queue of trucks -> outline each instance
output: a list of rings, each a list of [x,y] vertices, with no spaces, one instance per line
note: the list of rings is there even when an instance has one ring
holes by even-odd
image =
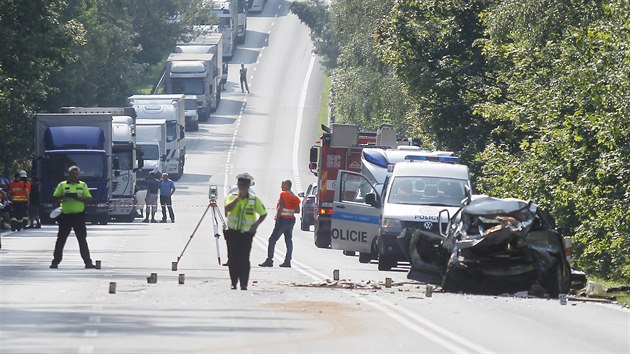
[[[53,223],[48,214],[59,205],[52,198],[54,188],[66,175],[67,169],[74,164],[80,166],[82,179],[87,183],[93,198],[86,206],[86,219],[93,223],[106,224],[111,220],[129,222],[135,218],[138,204],[137,191],[144,189],[149,172],[167,172],[171,179],[177,180],[183,175],[186,158],[186,131],[198,131],[200,121],[208,120],[211,113],[217,110],[228,75],[227,61],[232,59],[237,43],[244,44],[247,28],[247,11],[261,12],[267,0],[229,0],[215,2],[213,12],[217,18],[217,24],[194,26],[192,33],[179,42],[167,59],[163,76],[150,95],[134,95],[127,98],[128,107],[63,107],[60,113],[38,113],[35,119],[35,156],[32,163],[33,177],[38,179],[42,198],[40,214],[44,223]]]

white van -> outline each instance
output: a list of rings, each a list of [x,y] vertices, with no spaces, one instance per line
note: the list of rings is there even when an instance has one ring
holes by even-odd
[[[447,155],[430,160],[426,158],[412,158],[389,167],[391,174],[386,179],[382,188],[364,175],[349,171],[340,171],[338,175],[333,205],[331,235],[331,248],[359,252],[360,263],[367,263],[378,256],[379,260],[379,270],[389,270],[397,265],[398,260],[406,260],[397,239],[404,229],[416,229],[429,230],[439,235],[440,223],[438,217],[441,210],[448,209],[452,214],[461,206],[461,202],[471,190],[467,166],[452,163],[458,159]],[[443,220],[444,225],[449,221]]]

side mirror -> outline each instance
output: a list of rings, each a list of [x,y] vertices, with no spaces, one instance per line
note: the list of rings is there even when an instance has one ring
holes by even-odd
[[[306,197],[305,196],[304,192],[300,192],[299,194],[298,192],[298,196],[302,198]]]
[[[167,155],[165,154],[161,156],[160,157],[160,161],[166,161]]]
[[[113,170],[120,170],[120,164],[119,159],[118,157],[114,157],[113,159],[112,157],[112,164]]]
[[[317,164],[319,155],[319,149],[316,147],[311,147],[310,151],[309,162],[310,162],[309,166],[310,168],[310,164],[314,164],[316,166],[312,169],[316,169]]]
[[[365,197],[365,203],[377,208],[379,207],[379,203],[376,197],[376,194],[374,193],[367,193]]]
[[[141,170],[144,166],[144,160],[143,158],[139,158],[137,161],[138,166],[137,170]]]
[[[447,237],[447,233],[450,228],[451,224],[450,211],[449,213],[448,209],[444,209],[439,212],[438,220],[439,232],[442,237]],[[448,221],[446,228],[446,230],[444,230],[442,220],[443,219],[442,215],[445,214]]]
[[[119,177],[120,175],[120,170],[114,170],[114,175],[115,177]]]

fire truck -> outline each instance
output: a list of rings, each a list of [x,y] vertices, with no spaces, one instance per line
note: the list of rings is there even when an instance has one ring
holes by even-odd
[[[358,125],[344,124],[331,124],[330,128],[323,126],[323,132],[319,141],[311,147],[309,169],[318,178],[317,185],[319,191],[316,196],[316,208],[314,240],[316,246],[320,248],[329,248],[331,244],[331,225],[332,209],[335,191],[337,175],[339,170],[345,170],[357,172],[361,172],[362,167],[361,160],[361,153],[364,148],[380,146],[387,147],[396,147],[396,134],[391,125],[384,125],[376,131],[359,131]]]

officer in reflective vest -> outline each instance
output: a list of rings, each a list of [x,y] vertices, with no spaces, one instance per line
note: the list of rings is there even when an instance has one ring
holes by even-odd
[[[272,267],[273,263],[274,251],[276,243],[282,234],[284,234],[286,247],[286,255],[283,263],[278,266],[283,267],[291,267],[291,261],[293,248],[292,237],[292,231],[295,224],[295,214],[300,212],[300,199],[291,191],[292,183],[289,179],[281,181],[281,193],[276,208],[275,225],[268,242],[268,255],[266,260],[258,266],[265,267]]]
[[[250,268],[250,255],[253,238],[260,223],[266,218],[267,212],[261,200],[256,196],[248,192],[253,178],[249,173],[242,173],[237,176],[237,180],[238,192],[232,193],[227,196],[225,202],[225,211],[227,222],[227,228],[224,232],[224,236],[227,244],[228,254],[228,263],[232,289],[236,289],[237,284],[239,281],[241,290],[247,290]]]
[[[85,224],[85,202],[89,201],[92,197],[89,191],[87,184],[78,179],[80,171],[78,166],[72,166],[68,169],[69,179],[58,184],[53,194],[54,199],[61,203],[62,213],[58,220],[59,227],[55,246],[54,255],[50,268],[56,269],[61,261],[63,256],[63,251],[67,238],[73,229],[79,244],[80,254],[84,262],[86,270],[96,268],[91,259],[87,241],[87,232]]]
[[[19,231],[23,228],[25,228],[28,222],[28,209],[30,189],[30,182],[26,181],[27,175],[25,171],[21,171],[15,174],[14,179],[9,186],[9,192],[12,203],[11,218],[11,231]]]

